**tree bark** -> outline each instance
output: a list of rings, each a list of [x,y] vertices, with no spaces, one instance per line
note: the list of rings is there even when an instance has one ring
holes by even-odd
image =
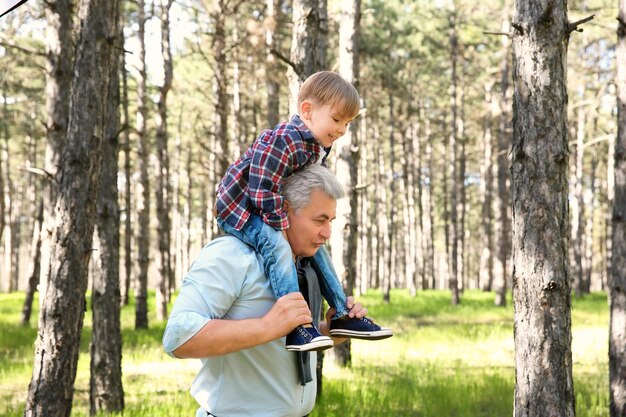
[[[46,34],[46,52],[47,56],[46,77],[46,110],[48,117],[46,124],[46,145],[44,168],[46,175],[43,193],[43,203],[44,211],[42,229],[40,280],[40,305],[43,301],[50,271],[50,261],[51,241],[55,216],[54,209],[58,192],[59,175],[62,155],[66,138],[67,124],[69,113],[69,98],[72,79],[72,61],[73,47],[72,24],[72,9],[75,2],[71,0],[53,0],[47,2],[45,11],[47,23]]]
[[[40,199],[37,218],[33,228],[33,237],[31,243],[30,259],[28,269],[28,278],[24,304],[22,311],[21,324],[23,326],[28,326],[30,322],[30,318],[32,314],[32,305],[40,276],[41,242],[42,242],[41,237],[43,218],[43,201]]]
[[[493,255],[494,251],[492,229],[493,221],[492,200],[493,177],[492,172],[493,160],[492,153],[493,145],[492,141],[493,105],[492,84],[485,83],[485,103],[486,107],[485,116],[483,122],[483,157],[481,164],[480,201],[482,202],[481,217],[482,246],[480,256],[479,279],[479,286],[484,291],[491,291],[493,280]]]
[[[124,117],[123,141],[124,157],[124,176],[125,180],[124,195],[124,280],[123,291],[121,295],[121,305],[128,305],[129,299],[129,293],[131,285],[132,267],[132,239],[133,235],[132,220],[132,211],[131,170],[131,158],[130,154],[131,150],[130,141],[130,123],[128,95],[127,74],[125,67],[125,54],[122,54],[121,60],[122,94],[122,110]],[[124,41],[123,36],[119,42],[123,47]]]
[[[612,235],[611,270],[609,276],[610,319],[609,346],[610,417],[626,416],[626,0],[620,0],[618,21],[616,58],[617,72],[616,82],[617,86],[617,120],[618,128],[614,151],[614,187],[612,215]]]
[[[391,276],[389,256],[390,256],[388,213],[387,191],[388,183],[385,166],[384,151],[379,145],[376,149],[375,157],[377,162],[378,170],[376,189],[376,197],[377,201],[376,206],[377,230],[377,265],[376,280],[371,283],[371,287],[376,288],[382,285],[383,299],[387,303],[390,298]],[[375,132],[376,144],[380,139],[380,134]]]
[[[0,148],[0,169],[3,173],[3,188],[2,192],[3,202],[3,210],[0,214],[3,217],[2,222],[3,228],[0,234],[3,238],[4,245],[3,252],[4,255],[2,277],[6,282],[6,290],[9,294],[15,290],[14,286],[15,272],[13,269],[14,263],[14,252],[15,224],[14,220],[16,208],[14,200],[17,194],[14,189],[14,184],[10,174],[11,172],[11,157],[9,147],[9,138],[8,125],[5,123],[2,133]],[[3,112],[5,116],[8,121],[8,109],[7,100],[3,99]],[[3,98],[7,96],[6,91],[3,91]],[[4,89],[7,83],[3,83]]]
[[[172,203],[172,191],[170,183],[170,167],[168,149],[169,134],[168,129],[168,112],[167,97],[172,85],[173,75],[173,67],[170,43],[170,21],[169,14],[173,0],[161,0],[161,47],[164,70],[164,80],[159,92],[156,143],[157,158],[156,193],[157,230],[159,257],[159,273],[156,286],[156,310],[157,320],[164,320],[167,316],[167,307],[170,297],[169,289],[172,280],[171,247],[171,223],[170,214]]]
[[[294,0],[292,16],[293,26],[290,59],[293,66],[288,69],[289,88],[290,88],[289,110],[291,114],[297,114],[297,97],[300,86],[307,77],[318,71],[326,69],[327,39],[328,29],[327,0]]]
[[[389,90],[388,94],[390,127],[389,136],[389,171],[385,172],[383,163],[382,178],[387,178],[384,182],[386,187],[388,186],[390,199],[388,203],[386,198],[382,200],[385,204],[389,219],[388,225],[385,230],[385,235],[383,238],[383,246],[388,255],[386,259],[387,263],[387,273],[382,276],[382,284],[383,298],[386,303],[390,303],[390,292],[397,279],[396,270],[397,238],[396,240],[396,200],[394,167],[395,165],[395,128],[396,112],[393,94]],[[381,158],[383,154],[381,151]]]
[[[91,355],[90,376],[90,414],[122,411],[124,407],[124,395],[122,383],[122,340],[120,320],[120,309],[121,305],[119,263],[120,226],[117,179],[118,172],[120,84],[119,79],[119,66],[120,50],[114,49],[109,67],[110,79],[106,113],[104,137],[102,144],[102,168],[100,174],[100,188],[97,201],[96,230],[94,234],[94,253],[93,264],[96,270],[92,277],[92,293],[93,327],[90,350]],[[110,41],[116,45],[123,36],[123,31],[119,27],[119,0],[110,0],[112,9],[113,28],[117,36]]]
[[[290,59],[293,65],[288,71],[290,94],[290,114],[297,114],[297,98],[300,86],[307,77],[318,71],[325,69],[326,65],[327,43],[327,0],[293,0],[293,28]],[[317,370],[318,390],[322,388],[322,367],[324,354],[319,353],[318,358]]]
[[[148,111],[147,106],[148,98],[146,88],[147,76],[146,65],[145,32],[146,17],[145,12],[145,0],[138,0],[138,20],[139,54],[137,88],[137,126],[136,130],[138,139],[138,163],[140,178],[137,195],[138,229],[138,235],[136,241],[138,248],[138,264],[139,268],[135,290],[136,307],[135,314],[135,328],[148,328],[148,316],[147,291],[148,272],[150,261],[150,208],[149,143],[146,130],[146,124]]]
[[[335,172],[348,196],[337,201],[336,217],[332,224],[331,244],[333,261],[338,277],[342,282],[346,295],[353,295],[356,282],[357,270],[356,258],[358,247],[358,228],[360,212],[358,203],[359,193],[356,186],[358,181],[358,169],[360,161],[359,118],[352,120],[351,125],[343,137],[335,143]],[[360,0],[353,0],[343,3],[339,31],[339,73],[347,81],[351,83],[358,89],[359,71],[359,47]],[[340,366],[349,366],[351,358],[350,345],[349,341],[336,346],[332,349],[334,362]]]
[[[572,269],[571,273],[576,296],[581,296],[583,292],[583,252],[582,254],[585,210],[583,199],[583,170],[584,148],[585,124],[585,116],[584,105],[578,102],[577,111],[576,142],[575,157],[572,171],[571,182],[573,185],[573,195],[571,201],[571,237]],[[580,101],[584,100],[584,85],[578,87]]]
[[[568,268],[568,155],[566,61],[569,27],[565,0],[545,3],[516,2],[514,18],[515,32],[513,38],[514,66],[514,102],[512,164],[513,214],[513,271],[514,319],[516,377],[514,417],[529,417],[542,415],[572,417],[576,414],[572,375],[570,278]]]
[[[500,65],[500,98],[499,103],[500,111],[498,127],[497,150],[496,160],[497,196],[494,200],[496,206],[494,212],[496,218],[494,231],[496,252],[494,267],[494,289],[495,293],[494,304],[503,308],[506,304],[506,300],[508,273],[508,264],[511,253],[510,208],[511,203],[509,183],[510,179],[509,166],[509,156],[510,136],[507,126],[510,119],[510,86],[509,81],[510,73],[509,52],[512,44],[508,37],[502,35],[502,57]],[[503,32],[508,33],[510,26],[509,10],[510,0],[505,0],[505,5],[503,11],[502,28]]]
[[[213,91],[215,99],[214,128],[216,139],[216,160],[215,171],[217,179],[221,179],[230,164],[233,154],[231,144],[228,135],[228,125],[229,107],[227,58],[226,54],[227,50],[226,45],[226,24],[225,19],[228,14],[226,10],[226,2],[223,0],[217,0],[213,11],[211,15],[214,22],[214,30],[212,50],[215,61],[215,65],[213,85]],[[212,205],[208,210],[212,210]]]
[[[265,36],[266,45],[270,51],[267,53],[265,65],[266,65],[267,105],[267,111],[266,115],[267,123],[267,128],[271,129],[279,123],[280,86],[277,75],[279,71],[279,67],[275,57],[271,50],[276,48],[275,35],[275,31],[277,27],[278,18],[280,11],[280,6],[276,7],[277,0],[266,0]]]
[[[5,215],[6,211],[5,198],[5,177],[7,176],[7,172],[4,166],[4,161],[0,153],[0,240],[1,242],[6,224]],[[2,141],[0,144],[8,142],[9,132],[9,118],[7,85],[6,81],[3,81],[2,86],[2,94],[3,102],[2,111],[4,124],[2,122]],[[2,280],[0,280],[0,290],[2,287]]]
[[[451,132],[449,140],[449,148],[450,158],[449,165],[451,179],[450,200],[450,230],[449,253],[448,257],[450,266],[449,275],[449,288],[451,292],[451,302],[454,306],[460,303],[459,286],[459,265],[458,260],[460,239],[458,202],[460,198],[459,194],[458,145],[459,138],[458,135],[459,130],[458,127],[459,120],[458,109],[458,83],[457,66],[459,58],[459,51],[457,27],[457,11],[456,6],[449,17],[449,33],[450,49],[451,71],[451,93],[450,98],[452,119],[451,124]]]
[[[423,290],[429,288],[434,289],[436,285],[435,282],[435,260],[434,237],[434,193],[433,184],[434,180],[433,173],[433,162],[432,141],[431,143],[432,134],[429,119],[424,117],[425,139],[426,144],[424,157],[427,163],[428,177],[428,188],[427,192],[422,193],[422,197],[424,210],[424,241],[425,267],[425,274],[422,286]]]
[[[95,219],[95,206],[98,191],[105,109],[109,80],[109,65],[112,49],[109,39],[117,35],[114,29],[114,2],[107,0],[82,0],[79,9],[80,32],[76,48],[74,75],[72,83],[66,145],[63,152],[61,178],[52,243],[52,261],[48,287],[41,309],[32,378],[29,387],[24,416],[69,416],[71,412],[73,392],[85,307],[85,294],[87,287],[87,276]]]

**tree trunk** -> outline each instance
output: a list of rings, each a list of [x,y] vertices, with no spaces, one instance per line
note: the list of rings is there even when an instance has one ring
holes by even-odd
[[[387,177],[385,168],[384,153],[382,147],[378,146],[376,149],[376,157],[378,168],[378,179],[376,195],[377,201],[376,213],[377,221],[377,264],[378,268],[376,281],[372,282],[371,287],[378,288],[381,284],[383,293],[383,301],[388,302],[390,297],[391,277],[391,272],[389,268],[390,263],[389,258],[389,235],[387,189]],[[375,134],[376,139],[375,143],[381,140],[379,134]]]
[[[76,49],[74,75],[72,83],[66,144],[63,155],[58,198],[55,210],[57,214],[51,249],[52,258],[48,287],[41,309],[32,378],[29,387],[24,416],[69,416],[71,412],[73,392],[85,307],[85,294],[87,287],[87,273],[90,256],[95,219],[95,209],[99,183],[101,152],[101,143],[104,133],[104,118],[109,82],[109,64],[113,47],[108,41],[117,35],[114,26],[114,2],[107,0],[82,0],[79,9],[80,31]]]
[[[6,211],[5,200],[5,193],[4,189],[5,185],[5,178],[8,172],[5,168],[3,159],[2,158],[2,154],[0,154],[0,242],[2,239],[5,226],[5,215]],[[7,143],[9,136],[9,118],[7,85],[6,81],[3,81],[2,86],[2,96],[3,100],[2,113],[3,117],[2,130],[2,136],[0,144],[0,148],[2,143]],[[2,281],[0,278],[0,291],[2,288]]]
[[[46,145],[44,168],[47,177],[44,182],[43,199],[44,214],[41,237],[42,241],[41,250],[40,284],[39,288],[40,296],[40,304],[43,302],[50,272],[50,262],[51,240],[55,222],[55,214],[54,209],[58,192],[59,176],[62,154],[66,138],[67,122],[69,115],[69,98],[72,79],[72,56],[73,52],[72,19],[73,0],[52,0],[47,2],[45,11],[47,23],[46,34],[46,51],[47,55],[46,78],[46,112],[48,116],[46,123]]]
[[[607,166],[606,179],[607,177],[606,186],[607,212],[605,216],[605,225],[606,247],[605,266],[606,282],[609,283],[612,272],[612,255],[613,239],[612,214],[614,201],[615,183],[615,164],[616,138],[611,136],[608,141]],[[624,96],[622,102],[626,103],[626,73],[626,68],[620,68],[620,66],[626,66],[626,33],[626,27],[622,27],[622,23],[619,23],[620,27],[618,30],[618,45],[617,52],[622,48],[622,55],[616,55],[617,77],[617,87],[622,89]],[[619,37],[620,32],[624,30],[624,39]],[[619,79],[620,71],[623,71],[622,80]],[[623,10],[624,15],[623,19],[626,19],[626,10]],[[626,303],[624,309],[626,315]],[[626,9],[626,5],[622,9]]]
[[[388,252],[387,263],[387,273],[383,275],[382,283],[383,297],[386,303],[390,303],[390,290],[397,280],[396,267],[397,242],[396,235],[396,210],[397,212],[395,197],[396,197],[395,182],[395,129],[396,112],[393,93],[388,92],[390,129],[389,136],[389,172],[381,171],[388,178],[383,182],[389,186],[389,203],[386,198],[383,200],[386,207],[389,218],[389,222],[385,232],[387,232],[383,239],[385,251]]]
[[[156,286],[156,310],[157,320],[164,320],[167,316],[167,304],[170,298],[169,291],[172,273],[171,254],[170,248],[171,244],[171,226],[170,213],[172,204],[168,147],[168,117],[167,96],[172,84],[173,74],[173,68],[170,43],[170,31],[169,14],[173,0],[161,0],[161,48],[164,66],[164,80],[159,93],[156,141],[157,159],[156,194],[157,233],[159,256],[159,273]]]
[[[120,287],[119,260],[120,226],[117,182],[119,139],[119,107],[120,103],[119,80],[119,51],[115,49],[111,57],[110,74],[110,83],[106,111],[104,138],[102,145],[102,167],[100,175],[100,189],[97,202],[96,231],[94,235],[94,253],[93,264],[96,270],[93,275],[92,290],[93,329],[90,348],[91,354],[90,379],[90,414],[122,411],[124,407],[124,395],[122,383],[122,338],[120,324]],[[111,1],[113,9],[114,28],[117,35],[114,39],[115,44],[124,35],[118,26],[119,8],[119,0]]]
[[[372,245],[371,238],[371,231],[373,223],[370,219],[369,214],[370,201],[369,190],[373,187],[369,187],[370,177],[367,170],[368,164],[368,147],[366,141],[361,140],[360,149],[360,159],[357,183],[361,189],[359,203],[360,211],[359,228],[359,255],[357,259],[357,263],[360,267],[358,274],[358,284],[359,294],[363,294],[367,291],[369,283],[369,277],[372,273],[372,257],[370,256],[369,249]],[[366,137],[367,119],[366,113],[359,116],[359,137],[362,138]],[[361,103],[365,106],[363,98]]]
[[[433,160],[431,139],[432,137],[429,119],[422,117],[425,125],[425,141],[426,145],[425,152],[425,158],[427,165],[428,175],[427,179],[428,183],[428,191],[422,194],[424,213],[424,235],[425,273],[422,288],[425,289],[430,288],[435,289],[435,260],[434,237],[434,208],[433,204],[434,198],[434,192],[433,185],[434,181],[433,172]]]
[[[318,71],[326,69],[327,39],[328,29],[327,0],[294,0],[292,16],[293,26],[290,59],[293,65],[288,71],[289,86],[290,90],[289,109],[291,114],[297,114],[297,97],[300,86],[307,77]]]
[[[150,261],[150,208],[149,143],[146,130],[147,112],[147,102],[148,98],[146,88],[147,77],[146,66],[145,33],[146,16],[145,11],[145,0],[138,0],[138,21],[139,53],[137,89],[137,106],[138,110],[137,119],[138,155],[138,163],[140,178],[137,195],[138,229],[138,235],[136,241],[138,248],[138,264],[139,268],[135,290],[136,307],[135,316],[135,328],[148,328],[148,311],[147,296],[148,272]]]
[[[608,278],[609,286],[610,310],[609,355],[610,417],[626,416],[626,0],[620,0],[618,21],[616,58],[617,72],[616,82],[617,86],[617,119],[618,129],[614,152],[614,197],[612,213],[612,236],[611,271]]]
[[[586,222],[584,237],[584,264],[586,265],[583,278],[583,291],[585,294],[589,294],[591,289],[594,261],[594,249],[593,245],[594,241],[594,236],[595,222],[593,216],[593,214],[598,206],[598,199],[599,197],[596,192],[597,188],[597,169],[598,163],[597,152],[594,148],[592,152],[593,153],[590,176],[590,186],[587,194],[588,202],[590,217]]]
[[[450,199],[450,229],[449,254],[448,256],[450,268],[449,273],[449,288],[451,292],[451,302],[454,306],[460,303],[459,288],[459,266],[458,262],[459,246],[460,239],[458,202],[460,197],[458,194],[460,189],[459,185],[458,156],[458,125],[459,121],[458,110],[458,81],[457,68],[459,51],[456,16],[457,11],[455,7],[449,18],[449,22],[450,26],[449,31],[450,49],[451,69],[451,94],[450,98],[452,119],[451,124],[451,132],[449,140],[449,150],[450,158],[449,165],[451,180]]]
[[[515,6],[515,32],[513,38],[515,88],[514,101],[512,164],[513,212],[513,277],[516,378],[514,416],[527,417],[543,415],[573,417],[575,413],[572,373],[570,284],[568,268],[568,143],[567,120],[566,59],[569,30],[565,0],[544,4],[517,2]]]
[[[409,170],[412,170],[412,177],[410,181],[411,185],[408,192],[413,194],[412,199],[416,207],[413,214],[415,226],[414,237],[411,244],[415,246],[414,250],[415,274],[416,272],[415,283],[416,289],[419,288],[423,289],[424,283],[427,282],[427,263],[425,259],[425,249],[427,241],[425,230],[423,196],[422,173],[423,160],[422,157],[421,132],[421,125],[424,119],[423,103],[418,100],[418,107],[417,120],[412,130],[411,149],[411,158],[412,162],[409,166]]]
[[[133,234],[132,223],[132,198],[131,183],[132,179],[131,166],[131,158],[130,154],[131,150],[130,141],[130,123],[127,78],[127,72],[125,68],[125,54],[122,54],[121,59],[122,93],[122,109],[124,117],[124,125],[123,134],[124,146],[124,176],[125,180],[124,197],[124,280],[123,291],[121,297],[121,305],[128,305],[129,299],[129,293],[131,285],[132,267],[132,238]],[[123,36],[119,41],[123,46],[124,42]]]
[[[327,43],[326,37],[328,32],[327,25],[327,0],[293,0],[293,28],[290,59],[293,65],[288,71],[290,94],[290,114],[297,114],[297,98],[301,83],[309,76],[318,71],[325,69],[326,65]],[[321,389],[322,385],[321,365],[323,361],[323,354],[319,353],[318,358],[317,374],[318,382],[318,388]]]
[[[29,264],[28,269],[28,278],[24,304],[22,314],[21,322],[22,326],[28,326],[30,322],[30,318],[32,314],[32,305],[40,276],[41,242],[41,228],[43,221],[43,201],[40,199],[37,218],[33,228],[33,238],[31,242],[31,247]]]
[[[479,279],[479,286],[484,291],[491,291],[493,280],[493,254],[494,252],[492,230],[493,221],[492,202],[492,196],[493,180],[492,169],[493,161],[492,152],[493,146],[492,141],[493,105],[492,84],[486,82],[485,87],[485,103],[486,107],[485,116],[483,123],[483,157],[480,170],[481,175],[480,190],[479,189],[481,203],[482,201],[481,218],[482,246],[480,256]]]
[[[463,291],[467,285],[467,269],[466,262],[469,262],[469,257],[465,255],[465,250],[466,238],[469,238],[469,231],[466,227],[467,200],[465,182],[465,178],[467,166],[466,153],[465,124],[465,100],[464,69],[465,65],[463,55],[460,61],[461,73],[459,79],[458,99],[459,114],[455,130],[457,133],[457,146],[459,146],[458,155],[458,174],[455,180],[456,184],[456,191],[458,195],[458,233],[457,237],[459,241],[458,246],[457,263],[458,267],[457,280],[460,285],[460,290]]]
[[[212,15],[214,23],[214,33],[212,50],[215,61],[215,67],[213,85],[213,92],[215,99],[215,110],[213,124],[217,148],[215,153],[216,159],[215,172],[218,180],[223,176],[231,162],[233,154],[228,134],[229,99],[228,92],[228,79],[226,37],[226,24],[225,20],[227,15],[225,8],[225,0],[217,0]],[[212,212],[212,206],[208,208]]]
[[[493,200],[496,206],[494,212],[496,218],[494,231],[495,239],[494,244],[496,248],[494,268],[494,289],[495,293],[494,304],[503,308],[506,304],[506,300],[508,272],[508,266],[511,250],[511,239],[509,209],[511,203],[509,185],[509,153],[510,135],[507,128],[510,118],[510,107],[509,80],[510,74],[509,54],[511,42],[508,37],[502,36],[502,57],[500,67],[500,102],[496,161],[497,197]],[[510,30],[509,5],[511,0],[505,0],[502,23],[502,31],[507,34]]]
[[[358,202],[359,192],[357,188],[359,163],[360,163],[359,119],[357,116],[343,137],[335,143],[335,172],[348,196],[337,201],[336,219],[332,222],[331,246],[333,263],[347,295],[353,295],[357,273],[357,265],[356,261],[359,217],[360,215]],[[358,51],[360,15],[360,0],[355,0],[343,3],[339,31],[339,74],[358,89],[359,71],[359,60]],[[336,346],[332,349],[334,362],[340,366],[348,366],[351,360],[350,345],[349,341]]]
[[[419,196],[417,195],[419,176],[420,152],[418,134],[418,124],[413,118],[415,117],[409,103],[408,117],[410,125],[403,137],[403,151],[404,155],[403,162],[403,175],[405,186],[406,201],[405,203],[404,230],[405,248],[406,252],[405,273],[407,281],[407,287],[411,296],[417,295],[418,281],[422,275],[423,269],[421,263],[421,242],[422,236],[421,211],[415,206],[419,205]]]
[[[268,52],[266,56],[266,62],[267,108],[266,118],[267,120],[267,128],[271,129],[279,123],[280,86],[278,79],[279,67],[274,54]],[[266,0],[266,8],[265,27],[266,43],[270,51],[276,48],[275,43],[274,34],[277,27],[278,18],[280,11],[280,6],[276,7],[277,0]]]
[[[577,107],[576,147],[575,156],[575,160],[573,165],[571,182],[573,185],[573,195],[571,201],[571,235],[572,269],[571,273],[576,296],[581,296],[583,292],[583,259],[582,248],[585,210],[583,200],[583,169],[584,147],[585,125],[585,118],[584,105],[580,103]],[[580,92],[579,97],[580,101],[584,101],[584,94]],[[579,85],[578,91],[584,91],[584,86]]]
[[[3,229],[0,234],[4,239],[4,246],[3,250],[4,258],[3,263],[2,277],[6,282],[6,291],[9,293],[15,291],[14,284],[15,274],[13,268],[14,245],[13,240],[15,236],[14,227],[14,220],[16,208],[14,203],[14,199],[17,195],[14,189],[14,185],[10,175],[11,171],[11,157],[9,147],[9,140],[8,127],[5,123],[2,134],[0,146],[0,169],[3,173],[3,188],[2,193],[4,210],[0,213],[3,217],[2,221]],[[7,100],[4,99],[3,109],[5,114],[7,114]],[[7,96],[5,91],[3,91],[3,97]],[[6,87],[5,82],[2,87]]]

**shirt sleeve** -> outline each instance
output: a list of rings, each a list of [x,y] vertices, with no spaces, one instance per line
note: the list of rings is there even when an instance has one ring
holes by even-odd
[[[296,146],[288,134],[279,132],[275,134],[268,134],[257,140],[253,146],[253,151],[249,175],[249,194],[251,203],[255,208],[265,223],[277,230],[288,229],[287,213],[282,209],[284,200],[281,194],[285,179],[295,170],[296,158]]]
[[[206,325],[210,320],[224,317],[239,295],[245,279],[247,266],[240,255],[239,251],[212,249],[205,247],[191,267],[184,279],[166,326],[163,338],[163,345],[167,354],[174,357],[172,352],[184,344]]]

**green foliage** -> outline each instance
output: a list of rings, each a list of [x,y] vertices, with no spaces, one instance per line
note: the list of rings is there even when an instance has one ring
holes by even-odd
[[[352,341],[352,367],[339,369],[326,359],[323,392],[312,415],[317,417],[348,416],[417,416],[498,417],[512,414],[514,381],[513,313],[510,300],[506,309],[493,306],[493,294],[466,290],[461,306],[452,306],[447,291],[423,291],[413,298],[405,291],[393,290],[389,304],[383,302],[381,291],[372,291],[358,299],[368,307],[371,316],[381,323],[395,328],[395,337],[377,342]],[[134,306],[132,302],[122,309],[123,347],[123,372],[126,408],[123,416],[146,417],[192,416],[197,405],[188,392],[199,362],[170,359],[161,349],[161,337],[165,323],[156,321],[151,311],[149,329],[134,331]],[[572,301],[573,349],[577,417],[607,417],[608,399],[606,346],[608,313],[606,294],[595,293]],[[0,294],[0,416],[21,417],[32,365],[35,326],[23,327],[18,325],[24,294]],[[91,319],[87,312],[76,383],[72,416],[87,416],[89,388],[89,342]],[[148,304],[155,305],[152,292]]]

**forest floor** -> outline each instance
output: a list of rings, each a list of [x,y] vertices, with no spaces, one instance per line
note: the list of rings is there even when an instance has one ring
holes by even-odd
[[[493,306],[494,294],[466,290],[459,306],[451,306],[449,293],[444,291],[423,291],[413,298],[404,290],[393,290],[390,304],[384,303],[380,291],[372,291],[358,298],[370,311],[369,315],[382,324],[394,329],[395,337],[377,342],[353,341],[351,368],[339,368],[326,356],[324,368],[323,392],[311,417],[354,416],[481,417],[510,417],[513,412],[514,370],[513,311],[509,295],[507,308]],[[187,392],[200,362],[195,360],[174,360],[162,351],[161,340],[165,322],[157,322],[152,311],[149,330],[134,330],[134,307],[132,303],[122,310],[123,341],[123,379],[127,417],[192,417],[197,405]],[[581,417],[608,417],[608,309],[606,293],[596,293],[572,300],[574,382],[576,394],[576,416]],[[0,417],[21,417],[31,375],[37,319],[34,314],[31,327],[20,327],[19,322],[24,293],[0,294]],[[89,388],[89,339],[91,335],[91,316],[86,314],[72,416],[87,416]]]

